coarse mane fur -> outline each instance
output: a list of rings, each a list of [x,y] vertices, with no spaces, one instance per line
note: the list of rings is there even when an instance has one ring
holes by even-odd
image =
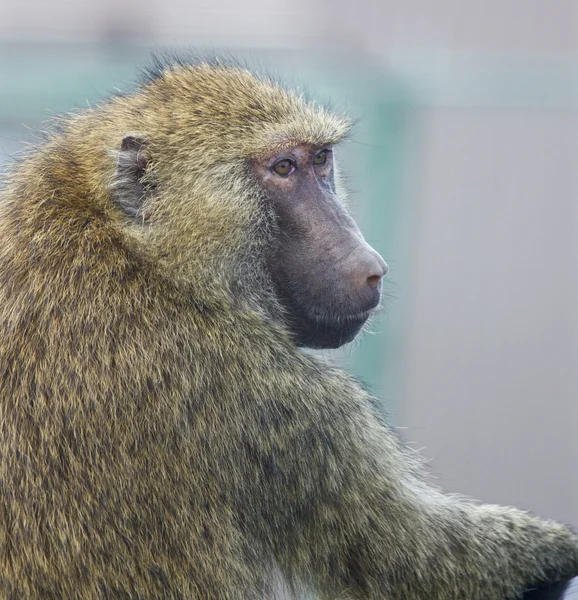
[[[164,63],[131,94],[113,97],[99,106],[63,119],[57,131],[12,169],[0,194],[0,473],[3,491],[0,529],[0,595],[31,598],[45,592],[54,597],[185,597],[224,598],[249,577],[263,591],[262,555],[244,541],[235,524],[220,522],[215,540],[211,514],[228,515],[226,506],[249,504],[249,496],[210,475],[229,464],[232,447],[254,455],[256,471],[250,474],[232,464],[233,472],[257,482],[262,478],[260,450],[253,445],[267,416],[253,400],[247,381],[270,373],[275,355],[287,365],[271,376],[282,388],[259,387],[258,396],[274,398],[290,385],[293,359],[305,367],[304,382],[320,367],[297,351],[282,327],[262,256],[272,225],[266,200],[250,177],[249,160],[260,153],[298,143],[334,143],[345,135],[350,122],[243,68],[218,62],[176,63]],[[142,141],[150,158],[143,176],[143,209],[130,214],[123,202],[130,170],[121,144],[127,134]],[[226,426],[231,440],[210,433],[217,421]],[[242,425],[242,414],[255,416],[255,431]]]

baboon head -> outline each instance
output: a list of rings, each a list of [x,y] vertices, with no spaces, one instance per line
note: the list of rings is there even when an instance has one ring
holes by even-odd
[[[207,289],[226,289],[232,300],[265,310],[288,330],[297,345],[318,348],[335,348],[352,340],[380,302],[381,280],[389,268],[378,253],[368,245],[345,207],[335,162],[336,146],[350,128],[349,120],[242,68],[219,63],[183,64],[160,64],[137,96],[116,99],[126,105],[127,131],[110,133],[117,138],[113,196],[129,227],[165,268],[194,283]]]

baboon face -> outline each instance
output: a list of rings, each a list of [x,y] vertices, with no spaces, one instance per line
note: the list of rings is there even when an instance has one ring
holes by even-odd
[[[254,170],[263,187],[276,215],[276,235],[267,262],[280,299],[288,315],[290,329],[298,345],[315,348],[336,348],[352,340],[356,335],[380,300],[382,279],[389,269],[381,256],[365,241],[355,223],[338,198],[335,187],[333,149],[303,144],[282,152],[268,155],[254,161]]]
[[[343,205],[336,190],[333,145],[343,139],[352,124],[349,119],[302,100],[272,82],[256,78],[240,68],[203,67],[167,69],[146,88],[151,112],[142,130],[138,130],[143,110],[139,104],[134,110],[134,134],[126,134],[118,151],[113,197],[127,216],[148,227],[149,242],[163,262],[163,268],[176,269],[185,277],[194,272],[195,285],[228,285],[228,293],[241,288],[253,300],[262,298],[274,319],[278,317],[277,305],[265,297],[273,290],[284,311],[283,321],[298,346],[333,349],[352,341],[380,301],[382,277],[387,273],[387,264],[366,242]],[[250,231],[263,238],[246,238]],[[196,269],[189,269],[189,261],[195,261]],[[259,255],[257,269],[252,262]],[[200,284],[200,272],[207,276]],[[264,198],[266,207],[258,205]]]

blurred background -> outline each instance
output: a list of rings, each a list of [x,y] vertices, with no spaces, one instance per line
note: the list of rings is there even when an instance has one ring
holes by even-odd
[[[97,102],[115,88],[130,90],[136,79],[135,68],[144,65],[152,50],[183,47],[224,49],[309,88],[315,94],[361,118],[353,137],[339,153],[341,164],[349,171],[350,205],[369,242],[381,252],[390,265],[382,313],[359,342],[336,353],[335,359],[348,365],[382,400],[391,419],[427,458],[442,487],[490,502],[513,504],[578,526],[578,21],[577,0],[477,0],[294,0],[284,3],[261,0],[123,0],[0,0],[0,170],[6,166],[52,115]]]

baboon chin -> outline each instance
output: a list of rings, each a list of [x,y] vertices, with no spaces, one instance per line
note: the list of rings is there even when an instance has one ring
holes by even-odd
[[[273,595],[272,573],[280,573],[292,592],[305,591],[313,597],[397,600],[501,600],[519,597],[525,589],[578,574],[578,539],[567,527],[510,508],[482,505],[445,494],[429,483],[420,462],[374,411],[375,401],[351,376],[300,350],[300,346],[332,349],[352,340],[379,303],[386,262],[367,243],[347,211],[335,163],[351,120],[240,66],[217,61],[160,61],[134,92],[73,116],[12,169],[0,193],[0,482],[0,594],[1,598],[261,600]]]

